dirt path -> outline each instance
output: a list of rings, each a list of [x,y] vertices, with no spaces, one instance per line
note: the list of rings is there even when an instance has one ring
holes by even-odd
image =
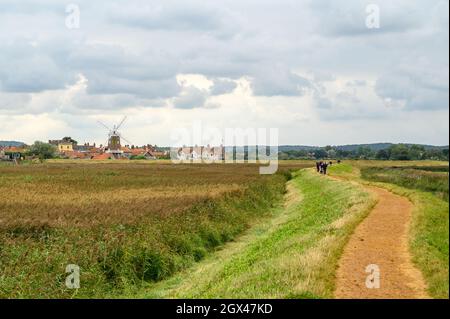
[[[367,189],[375,194],[379,201],[369,215],[356,229],[345,249],[339,264],[335,294],[336,298],[381,298],[385,299],[416,298],[429,298],[426,292],[426,288],[422,275],[412,264],[408,246],[408,231],[413,207],[411,202],[405,198],[394,194],[384,189],[376,187],[368,187]],[[379,270],[379,288],[376,288],[376,280],[373,276],[368,283],[373,288],[367,288],[366,278],[376,271],[376,266],[370,266],[370,270],[365,268],[369,265],[377,265]]]

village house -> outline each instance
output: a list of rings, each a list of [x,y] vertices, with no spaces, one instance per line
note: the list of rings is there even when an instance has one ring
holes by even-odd
[[[101,147],[97,148],[95,143],[91,145],[90,143],[85,143],[80,145],[70,137],[66,137],[60,140],[49,140],[49,144],[56,146],[60,157],[68,159],[90,159],[98,155],[103,153],[104,151]]]
[[[4,160],[8,161],[15,160],[20,160],[25,158],[26,151],[25,147],[21,147],[12,146],[8,147],[4,147],[0,149],[0,160]]]
[[[97,148],[95,143],[92,144],[92,145],[89,143],[84,143],[83,145],[79,145],[77,144],[73,146],[73,150],[75,151],[87,153],[97,153],[101,150],[98,148]]]
[[[59,140],[49,140],[48,143],[52,145],[56,146],[59,153],[63,154],[67,152],[72,152],[74,151],[74,147],[78,144],[70,137],[64,137],[63,139]]]
[[[127,158],[132,159],[137,157],[141,157],[146,159],[149,160],[153,160],[161,158],[164,158],[168,156],[168,152],[160,151],[158,151],[156,147],[151,145],[147,145],[142,147],[137,147],[126,145],[125,146],[121,148],[122,152],[122,155]]]
[[[73,144],[68,142],[62,142],[57,145],[59,153],[68,152],[73,152]]]
[[[5,160],[7,159],[6,156],[4,149],[1,145],[0,148],[0,160]]]
[[[220,161],[224,159],[224,148],[222,145],[218,147],[211,147],[210,145],[204,146],[197,146],[192,147],[182,147],[178,149],[177,154],[177,158],[180,160],[192,160],[194,161],[199,160],[216,161]]]

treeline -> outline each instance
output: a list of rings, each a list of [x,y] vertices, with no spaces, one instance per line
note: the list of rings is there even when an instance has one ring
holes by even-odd
[[[361,146],[351,151],[341,149],[338,147],[328,146],[311,150],[291,150],[279,152],[279,160],[300,159],[366,159],[389,160],[436,160],[449,161],[449,148],[426,148],[421,145],[417,145],[395,144],[386,149],[374,150],[367,146]]]

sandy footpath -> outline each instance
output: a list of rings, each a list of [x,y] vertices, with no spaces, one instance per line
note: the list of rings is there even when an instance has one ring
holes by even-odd
[[[339,264],[335,294],[336,298],[381,298],[385,299],[398,298],[429,298],[426,292],[426,287],[421,273],[412,264],[408,246],[408,233],[413,207],[412,203],[405,198],[394,194],[384,189],[376,187],[367,187],[368,191],[373,192],[378,198],[378,202],[368,216],[357,228],[347,244]],[[376,270],[379,269],[379,288],[367,288],[377,286]]]

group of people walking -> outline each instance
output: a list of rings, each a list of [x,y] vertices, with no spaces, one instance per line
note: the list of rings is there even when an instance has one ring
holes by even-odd
[[[327,163],[328,162],[320,161],[318,162],[316,162],[316,166],[317,170],[318,173],[326,175],[327,173],[327,168],[333,164],[331,161]]]
[[[317,163],[316,161],[316,165],[317,171],[318,173],[326,175],[327,174],[327,170],[328,166],[334,165],[332,161],[327,162],[323,161],[318,161]],[[341,160],[337,160],[337,163],[340,164],[341,162]]]

